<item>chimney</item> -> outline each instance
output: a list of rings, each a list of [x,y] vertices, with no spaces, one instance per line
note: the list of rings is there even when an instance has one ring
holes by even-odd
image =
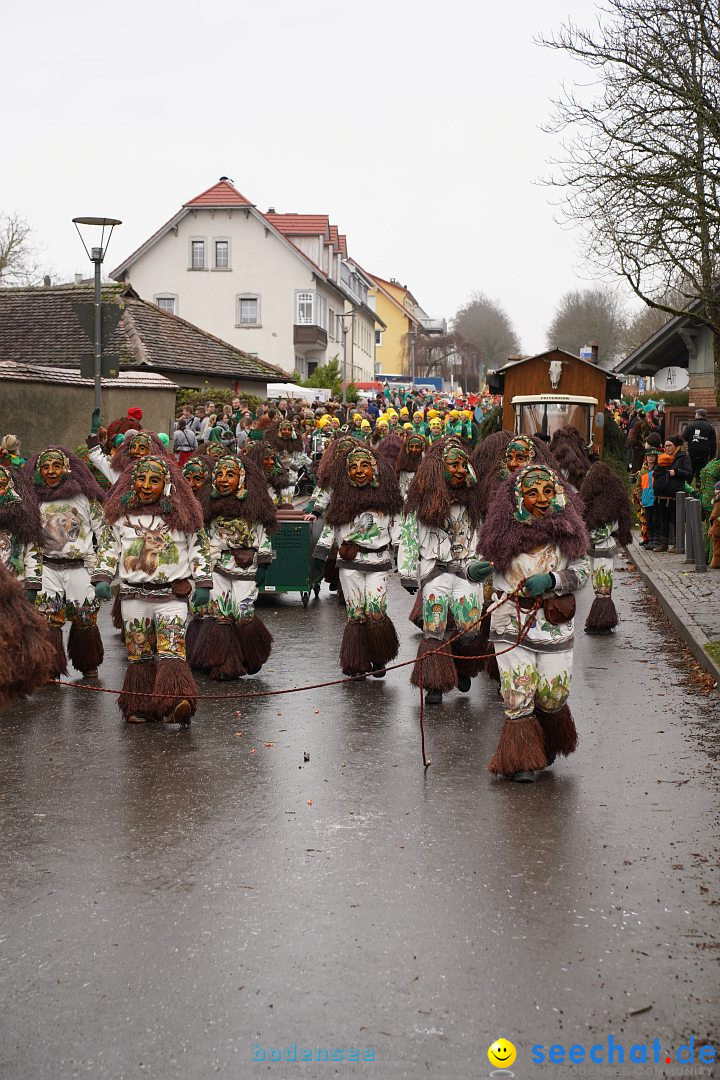
[[[589,343],[591,350],[591,362],[596,365],[598,364],[599,356],[599,343],[596,339],[592,339]]]
[[[269,207],[267,211],[268,214],[276,214],[276,209],[273,207]]]
[[[83,280],[83,276],[82,273],[75,273],[74,278],[74,285],[78,285],[82,284]]]
[[[43,279],[43,283],[44,287],[49,288],[52,284],[50,275],[45,275]]]

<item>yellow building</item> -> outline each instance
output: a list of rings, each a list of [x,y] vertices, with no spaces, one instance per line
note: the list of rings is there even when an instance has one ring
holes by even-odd
[[[376,373],[399,374],[411,372],[411,334],[421,332],[424,325],[414,312],[420,307],[412,294],[406,287],[393,280],[388,281],[373,274],[367,274],[374,286],[368,292],[376,313],[385,324],[385,329],[376,331],[375,354]]]

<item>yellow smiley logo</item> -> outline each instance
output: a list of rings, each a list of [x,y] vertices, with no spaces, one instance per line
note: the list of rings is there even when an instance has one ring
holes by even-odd
[[[512,1066],[516,1059],[516,1050],[514,1045],[506,1039],[500,1038],[495,1041],[488,1049],[488,1059],[492,1065],[500,1068]]]

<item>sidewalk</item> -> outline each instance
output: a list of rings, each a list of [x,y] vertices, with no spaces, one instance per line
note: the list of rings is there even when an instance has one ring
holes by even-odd
[[[680,636],[690,649],[699,663],[720,682],[720,570],[709,570],[705,573],[697,573],[693,564],[686,563],[684,555],[647,551],[638,545],[639,533],[635,530],[632,543],[626,549],[630,558]],[[710,653],[705,649],[709,642],[715,644]]]

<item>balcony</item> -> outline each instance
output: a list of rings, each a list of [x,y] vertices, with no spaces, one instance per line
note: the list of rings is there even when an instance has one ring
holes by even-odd
[[[296,348],[303,349],[325,349],[327,346],[327,334],[326,330],[319,326],[311,324],[294,324],[294,344]]]

